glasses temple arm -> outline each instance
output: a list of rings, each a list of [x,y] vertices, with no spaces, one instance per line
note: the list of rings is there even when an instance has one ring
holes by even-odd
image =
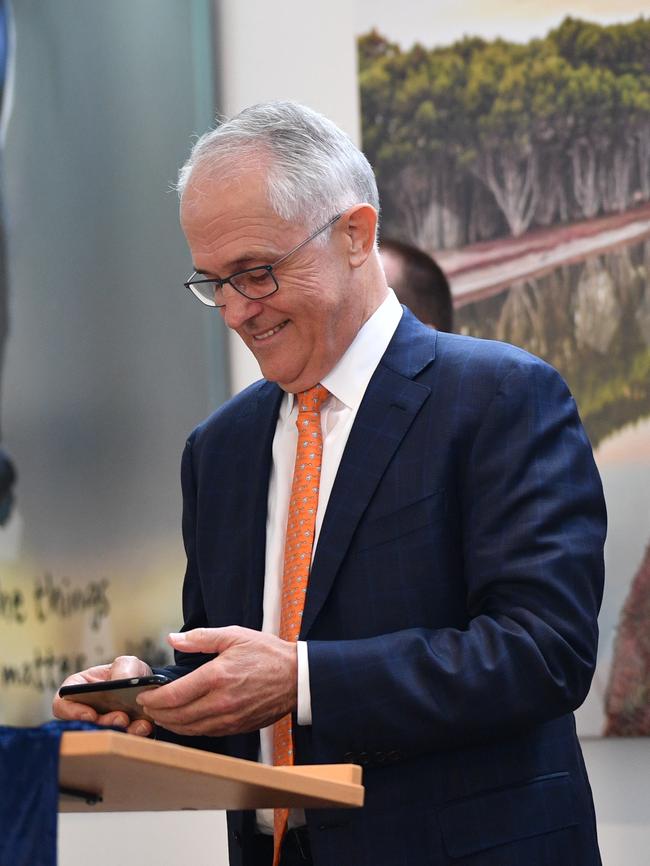
[[[277,260],[269,267],[274,268],[314,239],[340,219],[344,212],[342,212],[337,214],[323,226],[318,229],[311,235],[286,253]]]

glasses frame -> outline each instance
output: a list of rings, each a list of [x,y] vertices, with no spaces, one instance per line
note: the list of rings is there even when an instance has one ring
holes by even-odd
[[[196,286],[208,283],[214,285],[215,290],[228,284],[239,294],[249,300],[262,300],[276,293],[279,289],[279,283],[273,269],[285,261],[339,220],[345,211],[337,214],[326,223],[271,264],[261,265],[235,272],[224,278],[212,278],[194,279],[200,272],[195,271],[190,279],[183,284],[197,299],[207,306],[215,308],[222,308],[226,306],[226,302],[219,304],[213,303],[207,298],[200,294]],[[251,297],[235,285],[232,280],[245,274],[261,270],[268,271],[276,287],[262,296]]]

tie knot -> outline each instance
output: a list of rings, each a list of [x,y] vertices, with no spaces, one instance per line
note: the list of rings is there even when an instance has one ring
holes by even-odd
[[[322,405],[329,395],[329,391],[320,383],[297,395],[298,409],[299,415],[304,413],[313,412],[319,413]]]

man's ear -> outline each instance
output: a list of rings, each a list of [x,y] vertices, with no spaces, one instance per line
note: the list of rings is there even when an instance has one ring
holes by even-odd
[[[347,249],[350,265],[355,268],[363,265],[374,248],[378,215],[373,205],[363,203],[355,206],[346,211],[343,218],[347,241]]]

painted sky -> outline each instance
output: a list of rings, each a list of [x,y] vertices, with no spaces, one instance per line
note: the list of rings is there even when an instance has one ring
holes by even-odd
[[[488,38],[502,37],[512,41],[525,42],[531,38],[544,35],[569,15],[604,24],[628,21],[650,13],[649,0],[576,0],[545,0],[541,3],[537,0],[399,0],[356,0],[356,31],[363,34],[375,26],[386,37],[409,48],[416,40],[427,46],[450,44],[464,35],[478,35]]]

